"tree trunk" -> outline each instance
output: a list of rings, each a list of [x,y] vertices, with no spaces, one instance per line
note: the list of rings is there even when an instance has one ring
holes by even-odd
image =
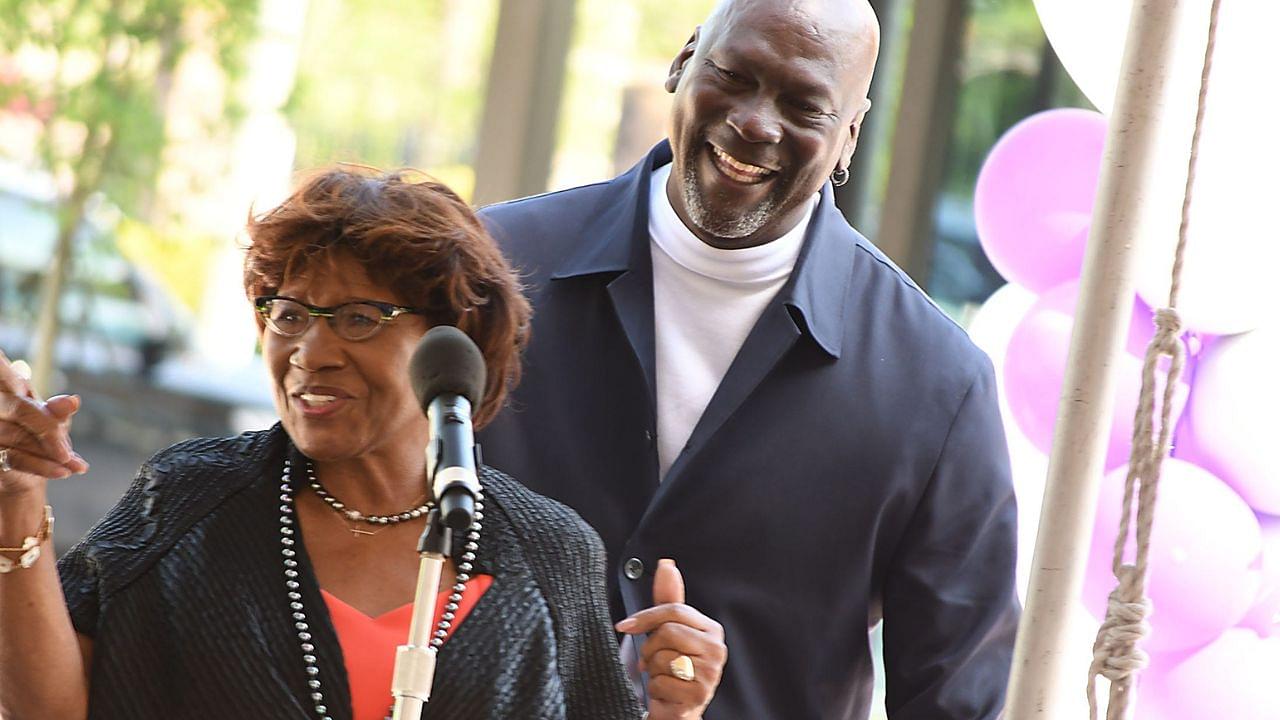
[[[56,342],[60,327],[59,305],[73,260],[73,244],[76,232],[84,220],[87,192],[78,188],[73,193],[61,217],[58,236],[50,267],[41,288],[41,296],[33,347],[29,349],[32,359],[32,384],[37,394],[44,397],[53,389],[50,387],[54,371],[57,367]]]

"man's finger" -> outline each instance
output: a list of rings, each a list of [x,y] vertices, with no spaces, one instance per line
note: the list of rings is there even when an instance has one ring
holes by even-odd
[[[719,623],[688,605],[676,604],[665,604],[639,611],[615,625],[616,631],[628,634],[636,634],[650,632],[666,623],[671,623],[688,626],[697,630],[722,635],[723,629]]]
[[[685,588],[682,576],[673,559],[665,558],[659,560],[658,566],[655,570],[653,590],[653,605],[672,604],[680,604],[685,602]]]
[[[720,657],[722,646],[708,634],[680,624],[666,624],[650,635],[639,648],[640,657],[647,662],[656,654],[666,649],[681,655],[695,657],[704,655],[713,659]]]

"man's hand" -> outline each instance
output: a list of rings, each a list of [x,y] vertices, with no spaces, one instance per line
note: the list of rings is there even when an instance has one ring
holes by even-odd
[[[724,632],[720,624],[686,604],[683,579],[673,560],[661,559],[655,572],[653,598],[654,606],[636,613],[616,625],[618,632],[634,635],[647,633],[648,637],[641,647],[639,669],[648,674],[649,720],[695,720],[700,717],[712,698],[719,683],[727,657]]]

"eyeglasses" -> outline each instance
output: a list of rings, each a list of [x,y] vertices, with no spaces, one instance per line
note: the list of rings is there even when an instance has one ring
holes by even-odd
[[[255,308],[270,329],[281,336],[290,337],[299,337],[307,331],[317,317],[324,317],[336,335],[348,341],[362,341],[372,336],[388,322],[403,314],[423,314],[421,310],[392,304],[366,300],[350,302],[330,307],[314,306],[285,296],[259,296],[254,299]]]

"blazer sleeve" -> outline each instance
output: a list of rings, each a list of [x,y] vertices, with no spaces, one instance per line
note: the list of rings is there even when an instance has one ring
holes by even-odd
[[[884,588],[884,653],[886,672],[886,709],[890,720],[995,720],[1002,710],[1020,609],[1015,592],[1016,510],[1008,455],[990,362],[983,356],[981,369],[964,397],[951,424],[932,475],[887,572]]]

